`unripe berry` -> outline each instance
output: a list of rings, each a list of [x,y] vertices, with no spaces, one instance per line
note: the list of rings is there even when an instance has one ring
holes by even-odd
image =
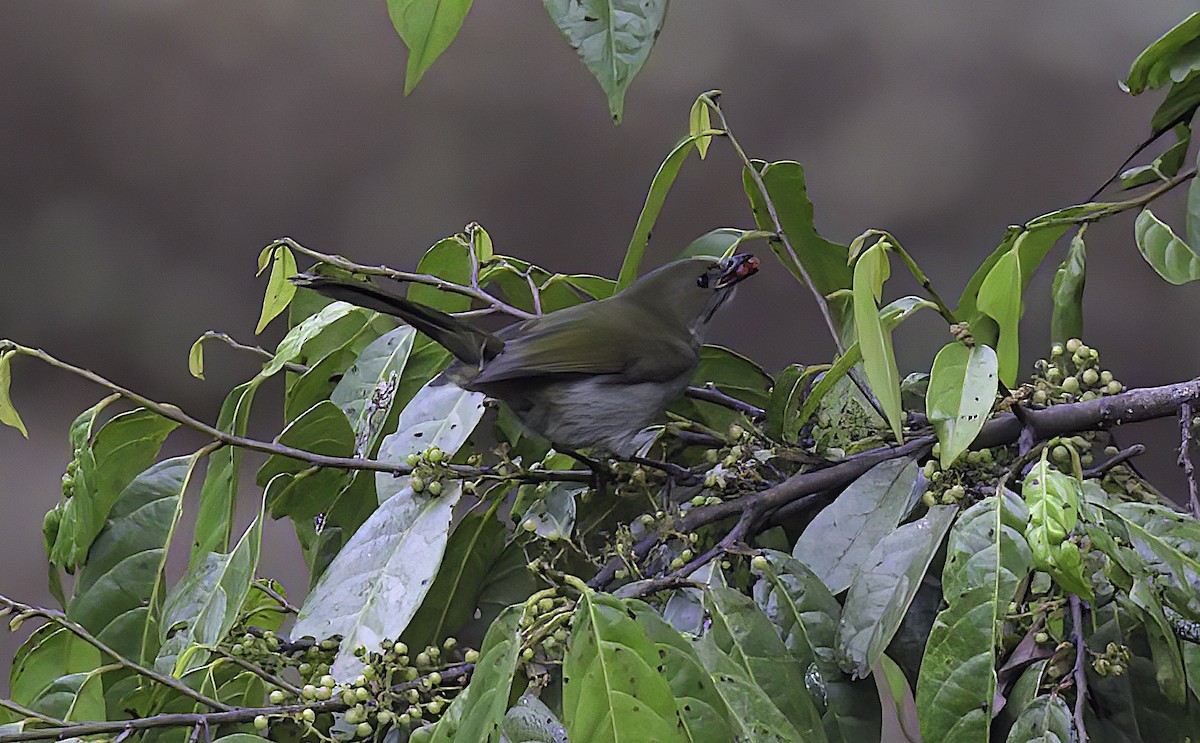
[[[413,492],[420,492],[425,491],[426,483],[420,476],[414,475],[410,479],[410,487]]]
[[[426,459],[432,463],[437,463],[442,461],[444,457],[444,453],[438,446],[432,446],[426,453]]]
[[[428,484],[427,490],[430,495],[436,497],[440,495],[443,491],[443,484],[439,481],[435,480]]]
[[[1061,384],[1062,389],[1067,393],[1074,394],[1078,392],[1080,388],[1079,380],[1074,376],[1069,376],[1064,378]]]
[[[751,562],[752,568],[760,572],[765,572],[768,568],[769,564],[766,558],[761,555],[756,555]]]
[[[254,728],[259,731],[264,731],[268,726],[268,718],[264,715],[257,715],[253,721]]]
[[[472,649],[465,652],[464,657],[465,662],[470,663],[474,663],[478,661],[479,657],[479,651]]]
[[[369,722],[362,722],[357,725],[355,731],[356,737],[363,738],[369,737],[374,730]]]
[[[536,531],[537,527],[537,523],[535,519],[531,518],[526,518],[522,523],[522,527],[525,531],[530,532]]]
[[[316,694],[316,686],[312,684],[307,684],[302,687],[302,694],[303,698],[311,700],[315,698]]]
[[[286,694],[282,690],[276,689],[271,692],[269,696],[269,701],[273,704],[278,705],[283,703],[286,698]]]
[[[1071,338],[1066,343],[1066,351],[1073,354],[1077,352],[1083,345],[1081,340],[1077,338]]]
[[[305,708],[307,709],[302,710],[300,715],[303,720],[310,723],[314,721],[316,715],[314,710],[310,708]]]

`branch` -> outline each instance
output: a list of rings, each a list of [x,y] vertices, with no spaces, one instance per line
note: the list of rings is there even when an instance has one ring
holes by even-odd
[[[1087,692],[1087,686],[1085,670],[1086,658],[1086,647],[1083,635],[1082,610],[1082,600],[1077,596],[1073,594],[1069,597],[1072,619],[1072,632],[1076,653],[1073,670],[1075,685],[1074,724],[1079,743],[1087,743],[1088,738],[1085,726],[1084,715]]]
[[[81,625],[71,620],[63,612],[20,603],[0,594],[0,606],[8,611],[16,611],[21,618],[38,616],[65,628],[113,659],[119,664],[138,674],[170,688],[213,709],[224,711],[232,710],[232,707],[191,688],[176,679],[162,674],[126,658],[92,634]]]
[[[201,335],[202,340],[218,340],[236,350],[250,352],[269,360],[274,359],[275,354],[261,347],[243,344],[237,341],[227,334],[219,331],[210,330]],[[308,371],[309,367],[292,362],[284,363],[284,369],[295,373],[302,374]]]
[[[162,714],[136,719],[99,722],[83,722],[0,735],[0,743],[14,743],[21,741],[73,738],[99,734],[129,734],[136,731],[166,727],[210,727],[224,724],[249,722],[259,715],[271,717],[294,715],[310,709],[317,713],[346,711],[350,706],[337,696],[328,700],[299,704],[229,709],[225,711],[210,713],[184,713]],[[468,677],[474,670],[475,663],[462,663],[447,668],[439,672],[443,682]],[[395,694],[422,686],[429,679],[427,674],[416,679],[392,686],[390,690]]]
[[[972,446],[973,450],[1012,444],[1018,440],[1023,431],[1030,431],[1036,440],[1046,440],[1065,433],[1109,428],[1174,415],[1182,405],[1200,400],[1200,379],[1171,385],[1133,390],[1084,402],[1057,405],[1041,410],[1024,410],[1026,426],[1012,413],[1004,413],[987,422]],[[935,441],[935,436],[928,435],[912,439],[900,446],[881,448],[863,452],[825,469],[798,473],[763,491],[719,504],[690,510],[675,526],[675,531],[687,534],[707,525],[751,511],[760,516],[772,512],[804,497],[825,491],[839,491],[881,462],[907,456],[921,457],[928,453]],[[622,563],[620,559],[612,559],[588,583],[595,589],[611,582]],[[632,550],[634,561],[643,560],[660,540],[660,534],[652,534],[637,543]]]
[[[0,339],[0,351],[7,349],[36,358],[54,367],[74,374],[102,387],[185,427],[206,435],[222,444],[297,460],[319,467],[349,470],[364,470],[389,473],[395,476],[409,475],[414,469],[406,464],[360,458],[329,456],[306,451],[275,442],[265,442],[222,431],[189,415],[174,405],[157,402],[113,382],[90,371],[59,360],[42,350],[26,347],[9,340]],[[493,468],[448,464],[442,466],[457,478],[493,478],[527,482],[559,481],[590,482],[591,474],[572,470],[524,470],[511,474],[500,473]]]
[[[1193,517],[1200,519],[1200,494],[1191,454],[1191,450],[1194,439],[1192,427],[1192,420],[1195,413],[1195,407],[1189,402],[1181,405],[1180,412],[1181,444],[1177,462],[1183,469],[1187,482],[1191,509]]]
[[[687,397],[719,405],[735,411],[743,413],[753,419],[761,419],[765,414],[764,410],[753,405],[728,395],[713,386],[706,385],[702,387],[696,386],[690,386],[684,391]]]
[[[378,276],[405,283],[416,283],[431,286],[440,290],[469,297],[482,303],[492,310],[520,319],[529,319],[537,316],[506,303],[476,286],[464,286],[432,275],[401,271],[383,265],[369,266],[355,263],[342,256],[322,253],[306,247],[288,237],[282,237],[269,244],[268,249],[284,246],[320,262],[328,264],[359,275]]]
[[[1193,167],[1182,172],[1153,189],[1129,200],[1105,203],[1095,211],[1073,217],[1061,217],[1042,221],[1034,220],[1026,226],[1034,224],[1038,227],[1081,224],[1087,224],[1125,211],[1143,206],[1163,195],[1196,176],[1198,170]]]

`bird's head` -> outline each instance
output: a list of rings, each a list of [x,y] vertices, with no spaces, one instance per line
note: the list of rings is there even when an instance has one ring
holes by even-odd
[[[722,260],[706,257],[688,258],[675,261],[645,275],[621,293],[654,312],[672,316],[698,334],[711,319],[716,310],[730,298],[737,284],[757,272],[760,265],[759,258],[747,253],[739,253]]]

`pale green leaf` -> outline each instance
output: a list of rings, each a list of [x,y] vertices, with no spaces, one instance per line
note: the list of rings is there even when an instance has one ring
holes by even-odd
[[[1007,739],[1008,743],[1071,743],[1074,739],[1071,712],[1063,698],[1055,694],[1047,694],[1036,698],[1026,707],[1010,731]]]
[[[1143,257],[1160,276],[1170,283],[1179,285],[1200,279],[1200,258],[1195,249],[1176,236],[1172,229],[1146,208],[1138,216],[1135,221],[1134,232],[1137,245]]]
[[[1000,379],[1010,387],[1015,385],[1019,367],[1019,354],[1018,331],[1022,307],[1022,291],[1020,251],[1016,245],[997,261],[980,286],[977,301],[979,310],[997,323],[999,330],[995,346]]]
[[[708,94],[697,99],[693,104],[689,116],[689,133],[696,141],[696,147],[701,159],[705,159],[712,136],[704,134],[711,128],[710,110],[705,99]]]
[[[9,393],[11,378],[10,360],[15,354],[15,350],[0,354],[0,422],[16,429],[27,439],[29,435],[24,424],[12,403]]]
[[[397,32],[409,49],[404,91],[406,95],[412,91],[432,64],[448,47],[458,33],[473,0],[387,0],[388,13]]]
[[[268,323],[286,309],[296,292],[296,287],[289,279],[298,273],[295,258],[290,249],[285,246],[279,246],[274,249],[271,259],[271,270],[259,320],[254,334],[261,333]]]
[[[881,241],[864,251],[855,263],[853,278],[853,302],[856,331],[867,379],[886,416],[897,441],[903,441],[903,426],[904,416],[900,401],[899,378],[890,333],[885,329],[879,316],[879,304],[882,287],[890,274],[886,245]]]
[[[1130,94],[1137,95],[1147,89],[1158,88],[1173,80],[1177,82],[1184,78],[1174,69],[1180,52],[1200,38],[1200,13],[1193,13],[1186,18],[1145,49],[1133,62],[1126,80],[1123,85]]]
[[[943,347],[934,360],[926,396],[927,417],[934,428],[941,446],[940,461],[942,469],[948,469],[973,442],[985,423],[995,401],[998,384],[996,355],[992,348],[984,345],[968,346],[960,341],[954,341]]]

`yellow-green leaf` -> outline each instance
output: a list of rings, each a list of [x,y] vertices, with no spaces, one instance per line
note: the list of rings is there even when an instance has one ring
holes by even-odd
[[[271,271],[259,321],[254,334],[260,333],[268,323],[286,309],[296,291],[296,287],[288,280],[298,272],[295,259],[290,249],[279,245],[271,257]],[[260,265],[263,258],[260,254]]]
[[[879,302],[882,286],[890,274],[885,242],[881,240],[860,255],[854,267],[852,292],[855,323],[858,340],[868,381],[886,416],[893,433],[898,441],[903,441],[903,414],[901,403],[899,374],[896,366],[890,332],[886,331],[879,315]]]
[[[1135,239],[1140,252],[1146,260],[1162,278],[1173,284],[1179,285],[1200,279],[1200,256],[1195,251],[1195,246],[1190,246],[1177,236],[1169,226],[1161,221],[1147,208],[1140,213],[1135,222]]]
[[[13,406],[9,395],[10,379],[10,358],[15,355],[15,351],[10,351],[0,356],[0,422],[17,429],[26,439],[29,435],[24,424],[16,410]]]
[[[994,350],[984,344],[968,347],[959,340],[946,345],[937,355],[932,368],[926,399],[927,417],[937,433],[941,448],[940,460],[942,468],[947,469],[968,448],[980,431],[991,409],[997,390],[997,358]]]
[[[204,365],[203,354],[203,344],[205,337],[201,336],[194,342],[189,351],[188,360],[189,373],[197,379],[204,379],[203,369]]]
[[[1015,384],[1019,366],[1018,328],[1021,312],[1021,300],[1022,286],[1019,250],[1015,246],[998,260],[981,284],[978,295],[977,304],[979,310],[996,321],[999,331],[996,347],[1000,377],[1005,384],[1011,386]]]
[[[388,0],[387,4],[389,15],[396,30],[409,50],[405,81],[405,95],[411,92],[431,65],[448,47],[459,31],[473,0]]]
[[[711,128],[710,111],[705,100],[706,93],[694,102],[689,115],[689,134],[695,138],[697,150],[701,159],[705,159],[712,135],[703,134]]]

